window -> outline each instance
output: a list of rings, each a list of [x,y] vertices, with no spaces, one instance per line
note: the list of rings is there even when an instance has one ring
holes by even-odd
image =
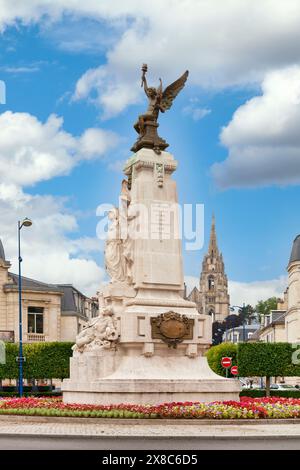
[[[213,290],[214,288],[214,278],[213,276],[209,276],[208,279],[208,288],[209,290]]]
[[[273,342],[273,335],[274,334],[271,333],[267,334],[266,338],[266,342],[269,343]]]
[[[28,307],[28,333],[32,333],[43,334],[44,332],[44,323],[43,318],[44,308],[40,307]]]

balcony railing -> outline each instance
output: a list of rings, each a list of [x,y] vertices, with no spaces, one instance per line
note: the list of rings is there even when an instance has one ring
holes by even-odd
[[[32,333],[28,333],[27,336],[27,341],[30,342],[44,342],[45,340],[45,335],[43,334]]]

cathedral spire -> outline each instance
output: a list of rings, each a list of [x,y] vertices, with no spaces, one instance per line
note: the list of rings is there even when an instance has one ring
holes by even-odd
[[[212,218],[212,222],[210,234],[210,238],[208,252],[209,256],[210,256],[213,258],[217,256],[218,256],[219,252],[218,250],[216,233],[215,224],[215,216],[213,212]]]
[[[228,292],[228,284],[223,258],[218,248],[217,242],[215,221],[215,217],[213,213],[210,235],[209,245],[207,254],[203,258],[198,295],[198,300],[191,300],[196,301],[199,313],[210,315],[212,317],[212,321],[223,321],[229,314],[229,310],[230,300]]]

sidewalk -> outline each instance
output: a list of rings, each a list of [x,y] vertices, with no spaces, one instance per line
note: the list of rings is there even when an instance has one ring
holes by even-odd
[[[4,416],[0,416],[0,436],[6,436],[10,435],[19,436],[32,436],[55,437],[59,436],[68,437],[113,437],[137,437],[141,436],[146,437],[184,437],[188,436],[208,438],[234,438],[238,439],[258,437],[267,438],[295,438],[300,437],[300,422],[290,422],[277,420],[272,422],[246,423],[245,421],[226,424],[219,422],[215,422],[208,424],[194,420],[190,421],[186,420],[183,422],[178,420],[171,422],[146,421],[141,420],[137,422],[114,420],[114,423],[109,420],[94,423],[90,420],[81,423],[78,419],[71,422],[72,418],[58,418],[60,419],[51,418]]]

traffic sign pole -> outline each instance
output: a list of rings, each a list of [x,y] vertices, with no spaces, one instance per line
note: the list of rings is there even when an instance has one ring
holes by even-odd
[[[221,364],[224,369],[225,367],[226,373],[226,378],[228,378],[228,370],[232,365],[232,358],[230,357],[222,357],[221,360]]]

